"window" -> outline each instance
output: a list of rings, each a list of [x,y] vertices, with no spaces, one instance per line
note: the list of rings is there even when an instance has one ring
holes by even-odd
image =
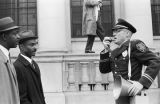
[[[83,0],[71,0],[71,33],[73,38],[76,37],[76,38],[78,37],[82,37],[82,12]],[[103,27],[105,30],[105,34],[108,34],[106,35],[111,36],[112,32],[112,30],[111,30],[114,23],[114,15],[113,10],[114,12],[113,7],[113,0],[103,0],[102,14],[101,18],[102,16],[102,23]]]
[[[151,0],[151,4],[152,18],[153,31],[153,35],[156,36],[160,36],[160,0]]]
[[[37,10],[36,6],[37,8],[36,0],[0,0],[0,18],[2,18],[8,16],[12,17],[15,21],[17,25],[22,26],[21,29],[24,30],[32,30],[36,35],[37,33]]]

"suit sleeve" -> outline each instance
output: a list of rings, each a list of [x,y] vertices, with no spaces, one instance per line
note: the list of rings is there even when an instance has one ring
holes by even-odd
[[[32,104],[28,97],[27,92],[27,86],[25,76],[24,77],[25,73],[23,72],[24,68],[22,66],[20,67],[19,65],[15,65],[14,63],[14,66],[16,70],[18,83],[19,87],[20,99],[21,104]]]
[[[135,42],[133,48],[134,48],[134,52],[136,57],[139,61],[140,62],[144,65],[147,66],[147,67],[143,75],[142,76],[139,80],[139,81],[145,88],[149,88],[157,75],[159,71],[160,67],[160,57],[156,56],[156,54],[149,50],[149,48],[141,41],[139,40]]]
[[[107,73],[111,72],[110,62],[109,53],[110,52],[106,52],[105,54],[104,50],[100,52],[100,57],[99,66],[100,72],[104,74]]]
[[[99,0],[85,0],[85,5],[88,6],[98,6],[100,2]]]

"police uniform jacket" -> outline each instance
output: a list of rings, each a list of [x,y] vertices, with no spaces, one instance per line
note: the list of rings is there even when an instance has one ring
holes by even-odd
[[[39,68],[36,62],[34,60],[33,62],[35,67],[32,66],[23,56],[19,55],[17,59],[14,63],[15,68],[17,73],[17,77],[19,86],[20,96],[20,100],[21,104],[45,104],[45,102],[42,86],[40,72]]]
[[[114,76],[118,74],[118,75],[120,74],[123,78],[127,80],[128,78],[128,63],[129,59],[128,52],[129,42],[130,42],[131,50],[130,56],[131,66],[131,80],[139,81],[144,87],[145,88],[149,88],[159,71],[160,67],[160,58],[156,56],[157,55],[149,50],[149,49],[142,41],[138,40],[131,40],[133,41],[126,41],[121,47],[117,48],[110,53],[108,52],[106,53],[105,54],[103,50],[100,54],[100,62],[99,66],[101,74],[102,73],[107,73],[112,71]],[[143,65],[147,66],[146,71],[145,69],[144,74],[142,74],[142,67]]]

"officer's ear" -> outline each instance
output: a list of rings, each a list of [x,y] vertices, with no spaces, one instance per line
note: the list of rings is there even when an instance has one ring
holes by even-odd
[[[131,38],[131,37],[133,33],[131,31],[127,30],[126,32],[127,34],[127,38]]]

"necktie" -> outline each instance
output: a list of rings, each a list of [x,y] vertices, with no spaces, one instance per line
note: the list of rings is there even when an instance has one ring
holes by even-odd
[[[33,59],[31,64],[34,69],[35,69],[35,66],[33,61]]]
[[[9,59],[8,59],[11,64],[11,57],[9,52],[8,57],[9,55]]]

